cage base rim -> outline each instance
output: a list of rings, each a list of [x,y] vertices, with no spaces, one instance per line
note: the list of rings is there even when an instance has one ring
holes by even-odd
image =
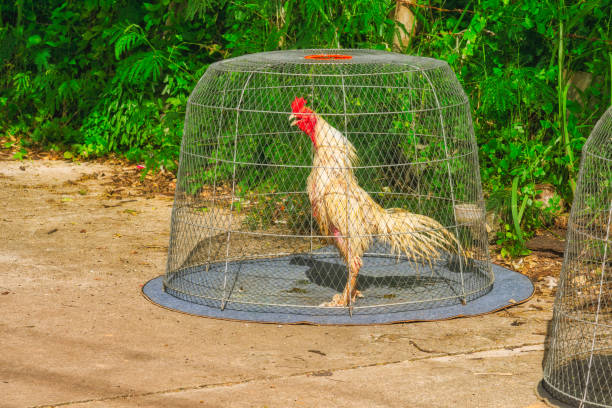
[[[464,305],[455,305],[391,313],[348,315],[304,315],[240,311],[229,309],[222,310],[208,306],[179,299],[165,292],[163,288],[163,275],[154,278],[143,285],[141,292],[144,298],[156,305],[169,310],[200,317],[207,317],[224,320],[278,324],[344,325],[365,325],[447,320],[456,318],[478,316],[494,312],[523,303],[532,298],[534,291],[534,287],[530,279],[526,276],[498,265],[493,264],[492,269],[495,276],[495,284],[490,292]]]
[[[544,378],[542,378],[536,387],[536,393],[538,397],[546,401],[549,405],[561,408],[578,407],[582,400],[582,399],[567,393],[552,384]],[[612,406],[585,400],[584,403],[584,408],[606,408]]]

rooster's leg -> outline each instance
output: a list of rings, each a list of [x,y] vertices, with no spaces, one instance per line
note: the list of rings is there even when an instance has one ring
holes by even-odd
[[[347,256],[349,251],[346,239],[342,237],[341,233],[337,229],[333,228],[333,240],[340,253],[349,266],[349,272],[347,282],[342,294],[338,294],[334,296],[331,302],[323,303],[322,306],[349,306],[349,298],[353,303],[357,297],[363,297],[360,291],[358,291],[356,286],[358,273],[362,265],[361,257],[353,256],[349,261]]]
[[[345,288],[342,295],[342,306],[349,306],[349,298],[351,304],[354,303],[357,296],[362,296],[361,293],[357,289],[357,277],[360,269],[362,265],[362,260],[358,257],[353,257],[349,263],[349,274]]]
[[[362,293],[356,287],[358,273],[362,263],[360,258],[357,257],[352,260],[346,285],[342,293],[343,294],[335,294],[331,301],[322,304],[319,306],[336,307],[344,307],[349,306],[350,303],[354,303],[357,297],[363,297]],[[352,301],[349,303],[349,298]]]
[[[349,252],[347,241],[335,227],[333,230],[334,238],[334,242],[340,253],[346,262],[349,268],[349,272],[345,287],[341,295],[335,295],[331,302],[324,304],[327,306],[349,306],[349,298],[353,303],[356,297],[363,297],[360,291],[357,290],[357,275],[359,275],[359,269],[361,269],[362,262],[361,257],[355,256],[348,258]]]

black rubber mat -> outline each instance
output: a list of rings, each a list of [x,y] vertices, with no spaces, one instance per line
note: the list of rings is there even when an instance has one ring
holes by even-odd
[[[176,297],[163,290],[163,276],[151,280],[144,286],[142,291],[145,297],[159,306],[180,312],[199,316],[223,319],[269,323],[295,324],[350,325],[386,324],[404,322],[441,320],[459,317],[480,315],[505,308],[526,301],[532,296],[534,288],[530,280],[525,276],[497,265],[492,265],[495,278],[493,288],[487,293],[465,304],[454,304],[436,307],[396,312],[387,310],[381,310],[377,313],[377,308],[370,309],[368,313],[355,313],[351,316],[346,308],[309,308],[306,312],[301,312],[299,308],[289,309],[285,306],[278,308],[269,305],[265,308],[237,309],[228,304],[222,311],[220,305],[197,303]],[[330,315],[330,309],[335,313]]]

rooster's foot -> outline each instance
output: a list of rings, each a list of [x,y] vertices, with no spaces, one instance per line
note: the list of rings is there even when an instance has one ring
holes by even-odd
[[[344,297],[342,294],[335,294],[330,302],[325,302],[320,304],[319,307],[344,307],[348,306],[348,301]],[[354,304],[356,298],[363,298],[364,296],[361,291],[357,290],[356,289],[352,300]]]
[[[346,306],[346,302],[344,300],[342,295],[341,294],[338,294],[334,295],[331,301],[322,303],[318,306],[323,307],[339,307]]]

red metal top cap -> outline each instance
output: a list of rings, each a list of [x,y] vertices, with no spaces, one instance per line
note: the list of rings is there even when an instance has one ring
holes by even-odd
[[[338,54],[317,54],[313,55],[308,55],[304,57],[305,59],[326,60],[345,60],[352,59],[352,56],[348,55]]]

